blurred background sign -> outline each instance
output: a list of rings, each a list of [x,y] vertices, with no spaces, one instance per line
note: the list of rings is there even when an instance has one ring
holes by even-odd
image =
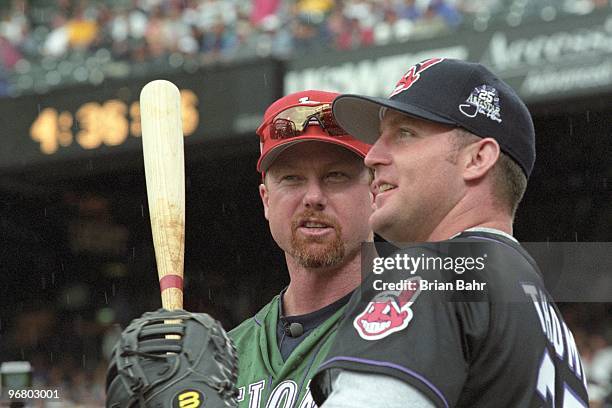
[[[141,89],[148,81],[159,77],[126,81],[108,81],[99,86],[87,85],[52,91],[43,95],[30,95],[7,99],[0,99],[0,111],[13,113],[0,117],[0,171],[32,165],[57,162],[67,159],[101,158],[120,153],[141,151],[139,95]],[[174,82],[180,88],[185,140],[186,144],[198,144],[221,140],[225,142],[253,131],[258,125],[261,113],[278,94],[278,87],[269,81],[277,76],[278,63],[272,60],[263,60],[256,63],[205,68],[194,73],[172,74],[160,76]]]
[[[388,95],[393,85],[389,78],[400,78],[411,65],[422,60],[433,57],[456,58],[482,62],[499,75],[515,89],[528,104],[547,100],[588,95],[595,96],[612,90],[612,10],[604,10],[584,16],[563,16],[547,22],[523,23],[518,28],[492,24],[485,32],[466,30],[433,39],[429,38],[402,44],[397,43],[374,49],[361,49],[348,53],[329,53],[316,60],[307,57],[290,61],[284,84],[286,93],[307,89],[329,89],[345,93],[362,93],[372,95]]]

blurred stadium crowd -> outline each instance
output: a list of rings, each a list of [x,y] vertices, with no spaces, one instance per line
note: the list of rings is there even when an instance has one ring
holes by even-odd
[[[87,0],[14,0],[1,8],[0,35],[0,95],[14,95],[33,90],[43,92],[49,87],[69,82],[83,82],[100,83],[107,77],[125,76],[149,66],[194,69],[203,64],[239,59],[270,56],[283,57],[328,49],[344,50],[435,36],[463,27],[484,31],[492,21],[502,20],[511,26],[516,26],[526,19],[535,18],[550,21],[560,14],[587,14],[609,5],[608,0],[489,0],[476,2],[467,0],[302,0],[293,2],[278,0],[117,0],[109,1]],[[44,77],[44,81],[36,81],[36,75]]]
[[[119,0],[107,1],[85,0],[14,0],[0,4],[0,96],[12,96],[46,90],[71,83],[86,82],[97,84],[110,77],[127,77],[153,69],[163,70],[176,69],[195,70],[204,64],[270,56],[281,58],[328,50],[347,50],[430,37],[461,29],[486,30],[494,20],[514,27],[529,19],[551,20],[562,14],[587,15],[612,4],[609,0],[348,0],[341,1],[321,0],[284,1],[280,0]],[[127,322],[106,309],[81,313],[44,309],[32,312],[16,310],[17,320],[11,327],[2,327],[6,342],[13,346],[0,359],[18,359],[33,355],[34,387],[60,389],[61,403],[41,402],[41,406],[84,407],[103,406],[105,371],[110,350],[120,330]],[[612,337],[609,305],[564,304],[561,308],[574,333],[588,373],[601,384],[592,384],[592,391],[603,398],[610,393],[609,368],[612,364]],[[127,303],[113,308],[126,316],[135,315]],[[228,330],[239,322],[233,316],[224,323]],[[205,307],[196,307],[193,311],[205,311]]]

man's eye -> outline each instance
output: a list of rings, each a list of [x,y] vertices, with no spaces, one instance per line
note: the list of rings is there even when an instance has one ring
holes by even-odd
[[[398,131],[398,137],[401,139],[414,137],[416,136],[413,130],[405,128],[400,128]]]
[[[345,173],[337,171],[333,172],[329,172],[326,176],[327,179],[333,181],[339,181],[346,180],[348,177]]]
[[[299,180],[299,177],[296,175],[286,175],[281,177],[281,181],[294,182]]]

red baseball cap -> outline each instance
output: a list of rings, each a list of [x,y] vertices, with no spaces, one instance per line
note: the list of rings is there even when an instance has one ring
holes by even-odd
[[[298,143],[309,141],[322,141],[345,147],[361,157],[365,157],[371,145],[356,139],[348,134],[330,135],[320,125],[308,124],[300,134],[294,137],[282,138],[272,138],[271,133],[271,123],[279,114],[288,109],[299,106],[312,107],[323,105],[330,105],[339,94],[337,93],[313,90],[308,90],[287,95],[279,99],[267,108],[264,114],[263,123],[257,128],[257,134],[260,138],[260,146],[261,154],[257,164],[257,170],[262,173],[266,171],[277,157],[287,148]]]

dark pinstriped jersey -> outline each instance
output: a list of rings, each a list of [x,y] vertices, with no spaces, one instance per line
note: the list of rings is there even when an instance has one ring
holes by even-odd
[[[383,274],[370,274],[351,298],[336,338],[325,361],[320,367],[311,385],[313,395],[319,406],[330,392],[334,374],[340,369],[389,375],[404,381],[419,390],[438,407],[544,407],[571,408],[588,406],[585,375],[572,334],[545,289],[537,266],[529,254],[515,241],[499,234],[478,231],[463,233],[452,240],[402,249],[397,254],[414,258],[455,259],[463,257],[481,258],[482,268],[478,268],[478,259],[471,265],[475,267],[461,274],[437,265],[432,269],[420,267],[408,274],[403,270],[387,271]],[[382,282],[401,282],[391,290],[381,290]],[[384,398],[384,393],[372,398]]]

